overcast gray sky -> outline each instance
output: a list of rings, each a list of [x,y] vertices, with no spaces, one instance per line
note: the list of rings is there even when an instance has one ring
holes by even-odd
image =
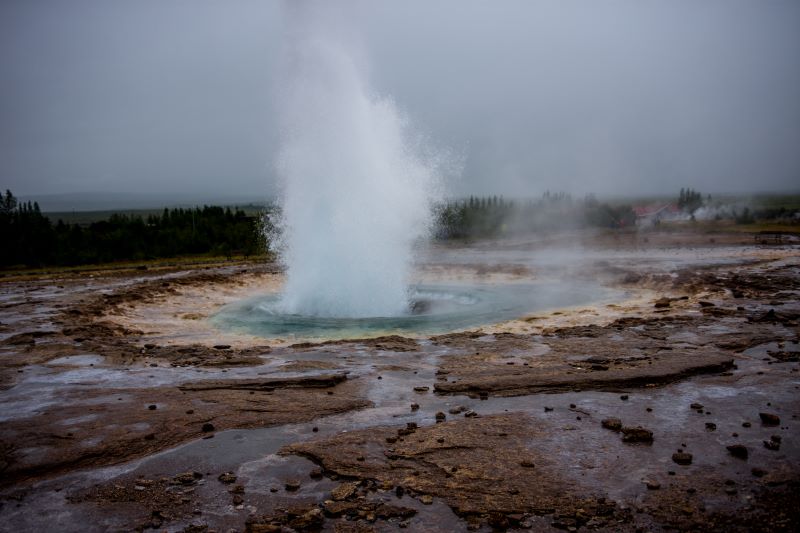
[[[404,0],[337,3],[337,8],[360,44],[371,87],[380,95],[391,95],[421,133],[464,158],[462,176],[450,183],[451,194],[537,195],[546,189],[580,193],[619,194],[672,193],[685,185],[713,193],[800,189],[800,2],[795,0],[537,1]],[[0,4],[0,186],[21,195],[95,191],[263,197],[272,191],[275,183],[273,162],[279,137],[274,118],[286,21],[280,1],[3,0]]]

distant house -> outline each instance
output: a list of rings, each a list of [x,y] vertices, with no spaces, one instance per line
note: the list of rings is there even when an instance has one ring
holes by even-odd
[[[673,220],[681,218],[682,212],[674,202],[669,204],[654,204],[643,206],[635,206],[632,208],[636,216],[636,224],[640,226],[658,225],[663,220]]]

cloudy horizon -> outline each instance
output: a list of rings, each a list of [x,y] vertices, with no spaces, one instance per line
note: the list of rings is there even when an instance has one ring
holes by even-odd
[[[491,194],[533,197],[546,190],[613,195],[671,194],[685,186],[714,194],[798,190],[800,168],[800,3],[789,1],[614,1],[597,3],[508,1],[504,2],[350,2],[339,4],[330,25],[346,20],[375,93],[393,99],[419,133],[437,147],[460,155],[461,175],[448,181],[449,195]],[[25,2],[12,0],[0,4],[0,186],[22,197],[86,192],[265,198],[276,191],[275,159],[281,137],[274,117],[287,15],[279,2],[148,1],[108,2],[93,0]]]

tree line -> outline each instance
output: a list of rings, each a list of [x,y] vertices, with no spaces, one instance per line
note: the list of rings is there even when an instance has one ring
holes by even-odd
[[[142,215],[112,214],[108,219],[87,224],[69,224],[59,220],[54,223],[42,213],[37,202],[19,202],[8,189],[0,199],[0,240],[3,250],[0,260],[0,266],[6,268],[14,266],[38,267],[43,266],[67,266],[176,257],[186,255],[205,255],[228,256],[235,254],[254,255],[265,251],[265,240],[262,236],[260,217],[248,216],[243,210],[211,206],[166,209],[160,214]]]
[[[691,188],[686,189],[681,188],[677,202],[678,207],[686,212],[691,213],[704,205],[702,194]],[[707,195],[707,200],[710,204],[711,199],[711,195]]]
[[[267,216],[251,216],[242,210],[212,206],[166,209],[160,214],[143,215],[112,214],[108,219],[85,224],[66,223],[61,220],[54,222],[42,213],[37,202],[19,202],[8,189],[0,198],[0,240],[3,252],[0,256],[0,268],[16,267],[66,266],[155,259],[191,255],[228,256],[235,254],[249,256],[269,251]],[[626,228],[636,224],[636,215],[631,206],[602,203],[592,194],[578,200],[565,193],[552,193],[547,191],[540,198],[526,201],[505,199],[501,196],[471,197],[438,205],[435,236],[440,239],[489,238],[539,231],[593,227],[598,228]],[[797,209],[782,206],[742,211],[733,207],[715,206],[715,218],[731,218],[740,224],[752,223],[755,219],[778,220],[798,220]],[[712,200],[691,189],[681,189],[676,204],[683,212],[691,213]]]
[[[571,195],[564,193],[552,193],[547,191],[538,199],[519,202],[495,196],[487,197],[476,197],[448,202],[439,207],[438,214],[437,235],[440,239],[457,238],[485,238],[545,230],[592,227],[603,228],[622,228],[634,225],[637,218],[630,205],[616,206],[599,202],[594,195],[589,195],[581,200],[574,200]]]

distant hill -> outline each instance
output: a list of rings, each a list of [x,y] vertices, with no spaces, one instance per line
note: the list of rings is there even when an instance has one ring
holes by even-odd
[[[166,207],[189,207],[207,205],[263,205],[272,199],[261,195],[253,194],[230,195],[222,196],[195,194],[110,193],[95,192],[51,194],[24,196],[19,197],[20,201],[38,202],[42,212],[47,213],[81,212],[88,211],[120,211],[162,209]]]

